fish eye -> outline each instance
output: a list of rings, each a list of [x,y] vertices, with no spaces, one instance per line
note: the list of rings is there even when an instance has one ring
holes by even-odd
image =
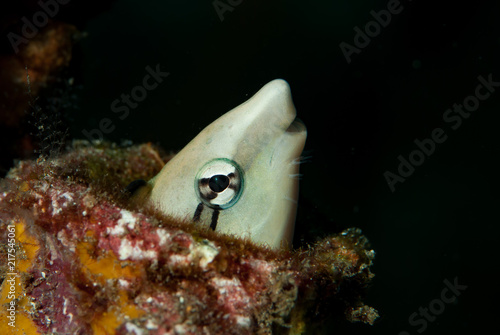
[[[229,185],[229,177],[224,175],[215,175],[210,178],[208,183],[211,190],[217,193],[220,193],[224,191]]]
[[[198,173],[195,185],[198,195],[203,203],[212,208],[217,209],[227,209],[234,205],[238,200],[241,194],[243,187],[243,177],[242,170],[235,161],[223,158],[218,158],[210,161],[204,165]]]

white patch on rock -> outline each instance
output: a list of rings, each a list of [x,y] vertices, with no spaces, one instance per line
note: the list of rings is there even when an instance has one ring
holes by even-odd
[[[145,250],[141,249],[139,245],[142,244],[142,241],[133,246],[130,240],[126,239],[122,239],[121,244],[119,250],[119,259],[122,260],[130,259],[135,260],[149,259],[153,259],[157,258],[157,252],[153,250]]]
[[[262,260],[256,259],[251,259],[250,264],[256,271],[260,273],[264,276],[271,275],[272,272],[276,271],[276,267],[274,263],[275,262],[270,262]]]
[[[63,314],[66,315],[67,313],[67,305],[68,299],[67,299],[64,297],[63,296],[64,301],[63,308]]]
[[[222,304],[227,312],[222,318],[230,318],[235,321],[236,324],[242,328],[249,329],[251,326],[251,319],[246,315],[249,315],[248,307],[251,302],[251,300],[239,279],[235,277],[231,279],[220,277],[215,277],[210,280],[213,287],[217,290],[219,294],[217,298],[218,302]]]
[[[234,277],[231,279],[214,277],[211,281],[214,285],[216,288],[223,289],[228,286],[241,286],[241,283],[238,278]],[[224,293],[226,292],[222,292],[220,293]]]
[[[130,322],[127,322],[125,325],[127,331],[131,334],[139,335],[143,335],[145,333],[143,329],[140,328],[134,324]]]
[[[45,183],[41,183],[38,188],[42,193],[46,193],[49,188],[49,183],[43,182]]]
[[[67,203],[74,200],[73,199],[73,198],[69,192],[66,192],[64,193],[59,197],[64,198],[68,200],[63,203],[63,206],[67,206]]]
[[[121,286],[126,288],[129,287],[130,284],[129,281],[122,279],[117,280],[119,281],[119,283]]]
[[[247,298],[246,296],[246,292],[245,292],[239,279],[235,277],[231,279],[221,278],[214,277],[211,281],[218,290],[221,295],[225,295],[229,293],[233,294],[236,293],[241,296]]]
[[[55,191],[51,194],[51,202],[53,210],[53,214],[56,215],[62,212],[62,208],[60,207],[68,207],[69,203],[74,203],[72,195],[68,192],[62,193]],[[58,202],[59,200],[60,204]]]
[[[176,266],[184,264],[185,265],[190,264],[192,260],[192,258],[190,254],[188,255],[182,255],[174,254],[169,257],[169,259],[168,264],[171,266]]]
[[[75,252],[76,248],[75,243],[69,239],[66,233],[66,230],[62,229],[64,230],[60,230],[57,235],[57,238],[62,245],[68,248],[69,248],[70,251]]]
[[[170,232],[169,234],[165,229],[160,229],[162,228],[158,229],[157,228],[156,232],[159,237],[159,245],[160,247],[165,245],[170,236]]]
[[[174,333],[177,335],[182,335],[186,333],[187,331],[186,326],[183,324],[178,324],[174,326]]]
[[[118,220],[118,224],[123,224],[123,225],[127,224],[127,227],[131,230],[135,227],[136,219],[133,214],[130,211],[123,209],[121,211],[122,218]]]
[[[64,296],[63,298],[64,299],[63,310],[63,314],[68,316],[69,320],[70,324],[71,323],[73,318],[73,314],[71,313],[67,313],[67,308],[68,298],[67,300]]]
[[[95,205],[97,202],[97,201],[91,194],[87,194],[83,197],[82,202],[83,206],[88,209],[92,209]]]
[[[193,249],[192,249],[191,253],[195,259],[199,259],[199,264],[202,269],[205,269],[209,263],[211,263],[217,255],[218,255],[219,251],[212,242],[207,241],[204,243],[197,243]]]
[[[126,232],[125,226],[126,227],[130,230],[134,229],[136,221],[136,219],[133,214],[129,211],[124,209],[122,209],[120,213],[121,213],[121,217],[117,222],[117,223],[113,228],[109,227],[107,227],[106,232],[111,235],[114,236],[123,236]]]
[[[58,205],[57,200],[54,198],[52,198],[51,203],[53,210],[53,214],[55,215],[60,214],[58,213],[62,212],[62,210]]]
[[[158,329],[158,324],[152,320],[150,319],[149,318],[146,322],[145,327],[149,330],[153,330]]]
[[[243,327],[245,328],[249,328],[251,324],[251,319],[248,317],[243,316],[241,315],[237,315],[236,317],[236,321],[238,325]]]

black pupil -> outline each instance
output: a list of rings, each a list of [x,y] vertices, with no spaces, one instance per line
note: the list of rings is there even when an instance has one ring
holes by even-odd
[[[209,182],[209,186],[212,191],[219,193],[225,190],[229,185],[229,178],[225,175],[215,175],[210,178]]]

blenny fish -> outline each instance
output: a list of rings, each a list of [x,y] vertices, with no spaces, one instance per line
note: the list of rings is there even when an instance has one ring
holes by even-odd
[[[245,102],[221,116],[205,128],[165,165],[155,177],[139,186],[146,205],[151,206],[171,217],[190,220],[196,224],[208,226],[214,231],[249,239],[258,244],[266,245],[274,249],[291,246],[294,230],[298,192],[298,174],[301,154],[305,144],[307,133],[305,125],[297,118],[288,83],[280,79],[276,79],[263,86],[255,95]]]

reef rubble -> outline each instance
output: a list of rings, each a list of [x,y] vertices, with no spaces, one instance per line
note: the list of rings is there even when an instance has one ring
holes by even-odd
[[[372,325],[378,316],[377,311],[360,300],[373,275],[370,270],[375,254],[359,229],[353,228],[318,241],[308,247],[291,250],[272,250],[235,237],[220,235],[208,229],[202,229],[191,222],[180,222],[148,209],[138,208],[127,200],[126,185],[136,179],[148,179],[156,174],[171,156],[162,154],[150,144],[123,147],[111,144],[91,145],[82,141],[74,141],[71,150],[57,157],[35,161],[20,161],[0,183],[0,305],[0,317],[6,321],[13,300],[15,307],[15,329],[3,321],[0,325],[0,334],[277,334],[304,334],[336,313],[353,322],[358,321]],[[15,298],[10,300],[12,278],[15,282]],[[7,266],[13,258],[15,268]]]

